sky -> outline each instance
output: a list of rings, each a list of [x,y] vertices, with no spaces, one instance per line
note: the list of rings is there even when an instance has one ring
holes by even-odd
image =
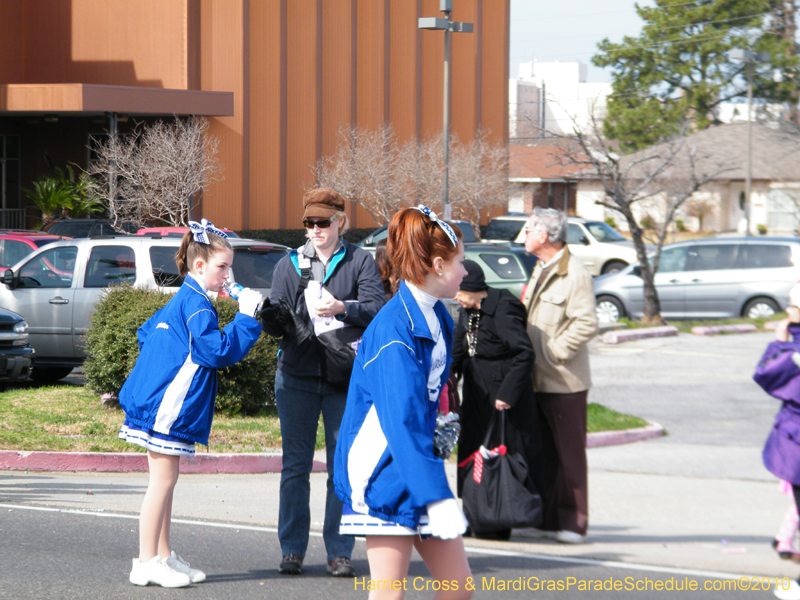
[[[624,35],[639,36],[643,22],[636,13],[633,0],[562,0],[558,2],[535,0],[511,0],[510,25],[510,59],[509,78],[517,78],[520,63],[532,61],[534,57],[541,62],[581,62],[588,65],[588,82],[610,82],[612,71],[593,66],[590,59],[597,51],[597,43],[607,37],[613,42],[621,42]],[[653,5],[649,0],[640,0],[640,5]]]

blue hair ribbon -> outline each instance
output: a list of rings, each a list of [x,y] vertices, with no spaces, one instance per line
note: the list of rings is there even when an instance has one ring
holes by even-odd
[[[452,227],[446,222],[438,219],[437,214],[427,207],[423,205],[420,205],[412,208],[421,212],[440,227],[451,241],[454,247],[458,247],[458,239]]]
[[[204,244],[209,245],[210,243],[208,236],[209,233],[219,236],[224,239],[228,239],[228,235],[203,218],[200,223],[193,221],[188,222],[189,227],[195,241]]]

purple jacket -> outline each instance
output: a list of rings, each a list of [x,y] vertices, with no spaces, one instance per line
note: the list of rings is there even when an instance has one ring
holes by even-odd
[[[789,342],[774,341],[768,346],[757,367],[754,379],[765,391],[784,402],[778,413],[762,453],[763,462],[767,469],[778,477],[796,485],[800,485],[800,325],[790,325],[789,330],[793,340]]]

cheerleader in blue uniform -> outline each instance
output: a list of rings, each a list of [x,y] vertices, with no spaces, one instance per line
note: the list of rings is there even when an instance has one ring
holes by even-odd
[[[169,540],[173,493],[178,478],[180,456],[195,456],[194,443],[207,444],[212,422],[217,386],[217,369],[229,366],[244,358],[257,340],[262,329],[255,316],[263,298],[259,292],[245,288],[239,295],[239,314],[221,331],[218,315],[208,296],[209,292],[220,292],[228,277],[234,254],[225,234],[203,219],[201,224],[190,222],[190,231],[185,234],[176,256],[176,264],[185,281],[173,298],[138,329],[139,357],[119,396],[126,418],[118,437],[148,449],[149,483],[142,505],[139,524],[139,557],[134,559],[129,579],[135,585],[157,584],[166,587],[182,587],[205,580],[205,573],[193,568],[171,549]]]
[[[453,342],[453,323],[440,298],[454,298],[466,273],[460,231],[441,220],[425,206],[400,210],[389,223],[387,252],[400,288],[369,325],[359,345],[336,449],[334,475],[335,491],[344,503],[340,534],[365,535],[372,587],[369,599],[404,597],[403,581],[407,574],[413,548],[418,551],[435,581],[436,598],[463,599],[471,597],[470,572],[461,536],[466,528],[466,521],[448,483],[443,460],[434,451],[434,435],[441,391],[448,378]]]

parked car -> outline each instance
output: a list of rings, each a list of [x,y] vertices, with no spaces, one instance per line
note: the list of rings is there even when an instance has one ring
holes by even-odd
[[[25,315],[29,326],[30,340],[37,353],[37,364],[31,377],[40,381],[53,381],[64,377],[85,359],[85,335],[89,325],[89,315],[106,286],[123,283],[173,292],[183,283],[174,259],[180,243],[180,238],[153,236],[109,236],[55,242],[38,250],[2,274],[0,289],[0,305]],[[268,295],[270,291],[274,266],[288,249],[284,246],[253,240],[233,239],[234,259],[230,279]]]
[[[136,231],[136,235],[143,235],[152,236],[156,235],[164,237],[182,237],[190,229],[187,227],[150,227],[148,228],[142,228]],[[225,232],[229,238],[238,238],[239,236],[233,231],[225,228],[221,228],[221,231]]]
[[[769,317],[780,311],[788,302],[790,289],[800,280],[800,238],[711,238],[677,243],[664,246],[655,280],[662,316],[668,319],[700,318]],[[598,320],[604,323],[613,323],[623,317],[640,318],[643,314],[643,284],[637,262],[617,273],[599,277],[594,280]]]
[[[0,232],[0,272],[22,260],[25,257],[44,245],[65,239],[64,237],[56,235],[52,235],[39,232],[31,232],[15,231],[12,233]]]
[[[74,218],[54,221],[47,227],[46,232],[52,234],[73,238],[83,238],[102,235],[120,235],[120,233],[113,228],[113,223],[110,219]],[[138,228],[134,225],[129,223],[124,223],[123,228],[125,232],[132,234],[136,232]]]
[[[371,251],[374,254],[375,247],[380,240],[385,239],[388,235],[388,225],[384,225],[374,231],[355,245]],[[477,243],[478,241],[472,228],[471,224],[465,221],[456,220],[450,222],[459,227],[462,233],[462,240],[464,244]]]
[[[31,374],[34,362],[35,351],[29,344],[28,325],[22,316],[4,308],[0,308],[0,386],[4,383],[27,379]]]
[[[580,258],[593,276],[617,272],[637,260],[634,244],[604,222],[589,220],[571,216],[568,220],[567,242],[570,248],[570,252]],[[492,219],[484,233],[483,241],[490,243],[497,241],[511,241],[517,244],[524,244],[525,238],[524,226],[529,217],[525,215],[507,215]],[[652,246],[646,246],[651,251]]]
[[[513,213],[515,214],[504,215],[492,218],[489,222],[480,240],[485,243],[524,243],[524,233],[520,241],[520,234],[530,215],[523,213]]]

